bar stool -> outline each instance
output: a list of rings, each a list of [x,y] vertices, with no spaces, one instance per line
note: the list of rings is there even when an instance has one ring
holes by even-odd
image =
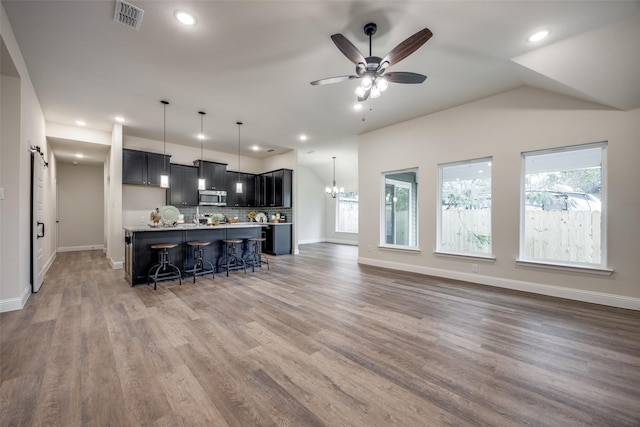
[[[261,268],[262,264],[266,264],[270,270],[268,258],[261,252],[262,242],[266,241],[266,238],[249,238],[248,240],[250,247],[250,251],[248,255],[245,259],[246,264],[250,264],[252,268],[252,272],[256,271],[255,270],[255,265]]]
[[[229,274],[229,270],[236,270],[242,268],[246,275],[246,266],[244,261],[242,257],[237,255],[237,244],[240,244],[244,241],[236,239],[226,239],[222,240],[224,247],[224,255],[219,258],[218,263],[218,268],[224,268],[226,271],[227,278]]]
[[[186,244],[194,248],[194,266],[192,270],[188,270],[189,273],[193,273],[193,282],[196,283],[196,276],[201,275],[211,274],[214,280],[214,271],[215,269],[212,263],[204,259],[203,255],[204,253],[204,247],[209,245],[211,243],[207,241],[191,241]],[[211,268],[206,269],[205,264]]]
[[[154,244],[149,247],[152,249],[159,250],[159,263],[151,267],[148,274],[148,279],[147,286],[152,278],[154,282],[154,290],[157,290],[157,282],[160,280],[172,280],[179,279],[179,283],[181,286],[181,272],[179,268],[169,262],[169,254],[168,249],[173,249],[179,245],[172,243],[166,243],[162,244]]]

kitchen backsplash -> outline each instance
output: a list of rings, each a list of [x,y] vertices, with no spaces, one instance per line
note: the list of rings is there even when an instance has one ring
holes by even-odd
[[[248,222],[249,220],[247,214],[252,211],[256,213],[261,212],[265,214],[270,221],[272,215],[280,214],[286,216],[286,222],[293,222],[292,213],[292,209],[288,208],[254,207],[256,208],[237,207],[199,206],[199,212],[201,215],[205,214],[220,213],[230,218],[237,217],[240,222]],[[196,207],[177,207],[184,216],[185,222],[192,222],[196,212]]]

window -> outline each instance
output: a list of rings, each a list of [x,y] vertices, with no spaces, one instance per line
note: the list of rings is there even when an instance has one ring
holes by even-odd
[[[418,174],[417,170],[411,170],[382,173],[383,190],[383,201],[382,205],[384,221],[381,225],[381,245],[414,248],[418,248],[417,227],[417,196]]]
[[[491,253],[491,158],[484,158],[475,160],[439,165],[439,180],[440,184],[438,222],[438,236],[437,251],[464,254],[478,254],[485,255]]]
[[[345,192],[339,194],[336,200],[336,232],[354,233],[358,233],[358,192]]]
[[[521,196],[520,260],[592,267],[606,267],[606,222],[604,218],[606,207],[605,187],[604,183],[606,159],[606,142],[550,150],[522,153],[523,172]]]

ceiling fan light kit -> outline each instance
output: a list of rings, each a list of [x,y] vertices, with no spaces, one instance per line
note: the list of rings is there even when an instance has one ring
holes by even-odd
[[[383,58],[372,55],[372,36],[377,32],[377,24],[369,23],[364,26],[364,32],[369,38],[369,57],[365,57],[348,39],[341,34],[332,34],[331,39],[341,52],[356,66],[355,75],[340,76],[322,79],[311,82],[312,85],[332,84],[354,79],[361,79],[360,85],[354,91],[359,102],[363,102],[370,97],[377,98],[387,89],[390,83],[413,84],[420,84],[427,78],[423,74],[408,72],[386,72],[387,68],[399,62],[414,52],[430,39],[434,34],[427,28],[420,30],[396,46]]]

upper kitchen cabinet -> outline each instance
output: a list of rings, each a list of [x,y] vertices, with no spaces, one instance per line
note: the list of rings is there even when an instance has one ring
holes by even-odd
[[[176,206],[198,206],[198,168],[190,166],[171,164],[170,187],[167,191],[167,198],[168,204]]]
[[[123,149],[123,167],[122,184],[160,186],[160,176],[164,174],[168,175],[170,164],[170,157],[172,156],[129,149]]]
[[[227,206],[232,207],[253,207],[257,206],[258,198],[256,181],[258,177],[254,174],[233,172],[234,171],[227,171]],[[243,186],[243,193],[236,193],[236,183],[241,182]]]
[[[260,206],[271,207],[292,207],[292,170],[288,169],[280,169],[278,170],[262,174],[259,176],[260,186]]]
[[[206,190],[214,190],[221,191],[226,190],[226,170],[227,164],[197,160],[193,162],[194,166],[198,167],[199,178],[205,178],[205,186]]]

